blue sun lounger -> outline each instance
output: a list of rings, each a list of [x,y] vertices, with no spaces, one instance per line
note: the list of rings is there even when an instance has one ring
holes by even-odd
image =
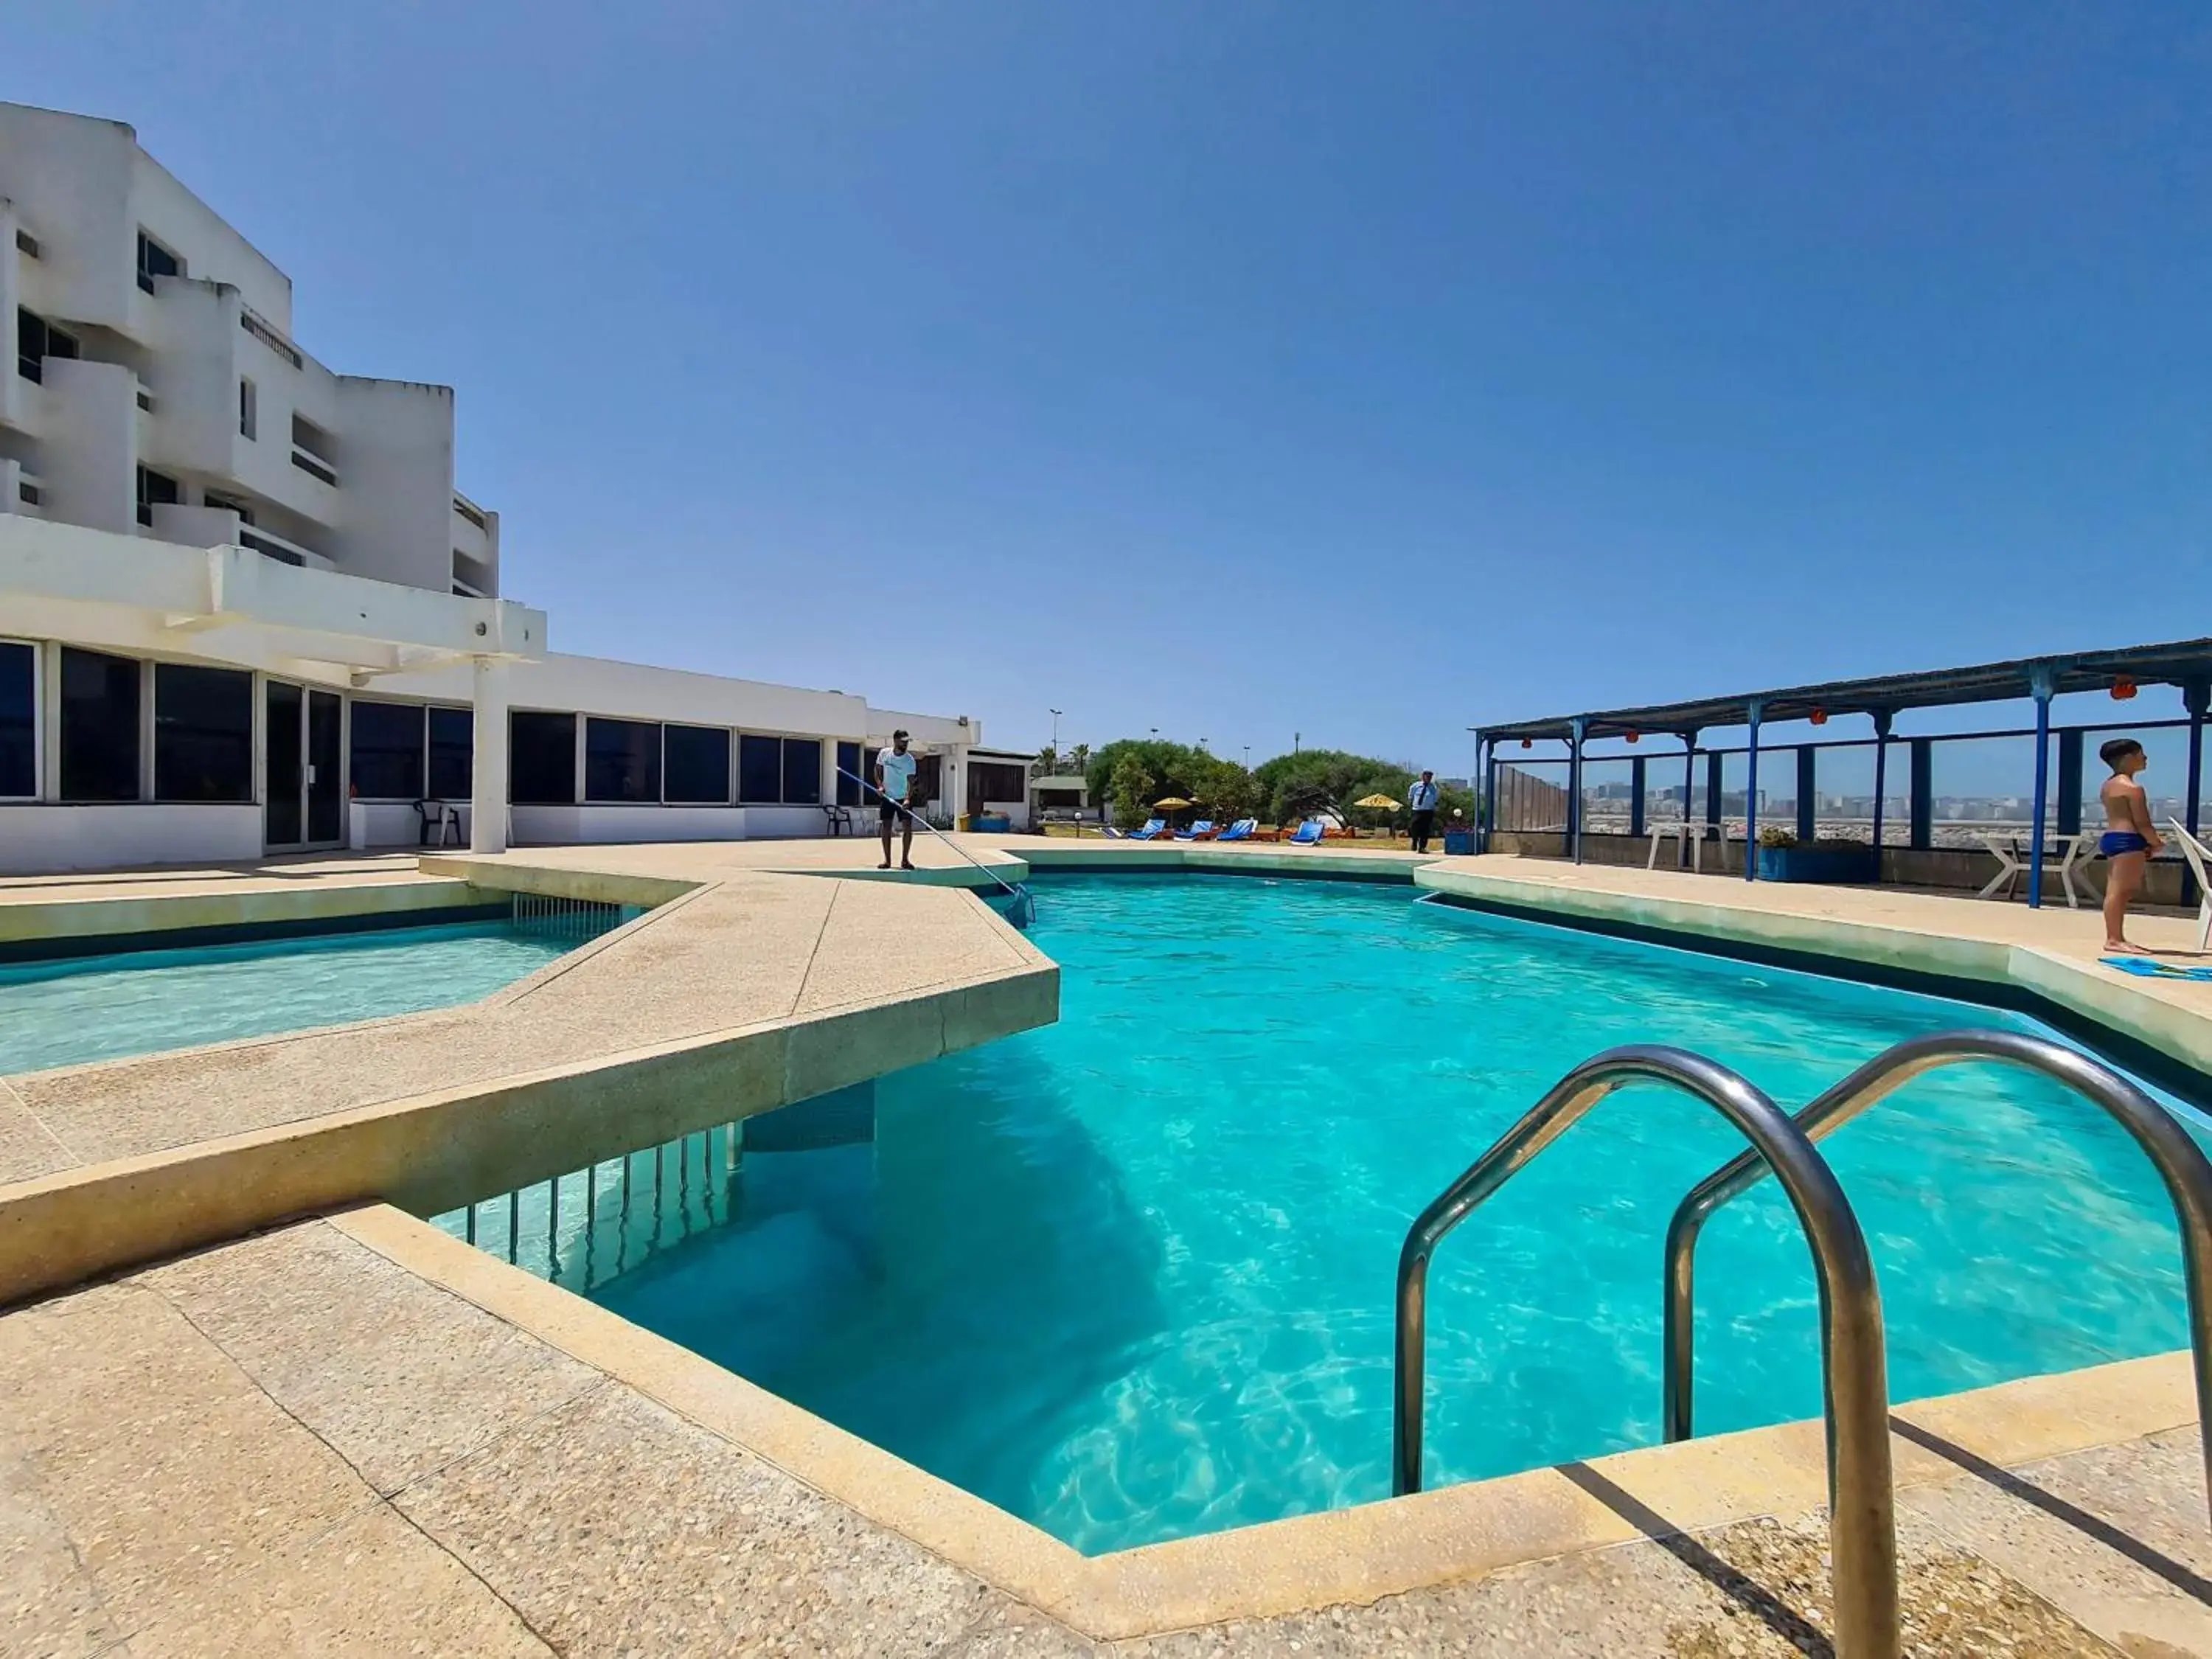
[[[1250,839],[1258,828],[1258,820],[1248,817],[1236,821],[1215,838],[1218,843]]]
[[[1290,839],[1290,845],[1311,846],[1320,843],[1326,831],[1326,823],[1321,818],[1312,818],[1303,823]]]
[[[1175,832],[1175,839],[1186,842],[1212,839],[1215,828],[1215,820],[1199,820],[1185,830]]]
[[[1128,832],[1127,839],[1139,841],[1148,841],[1157,838],[1167,830],[1165,819],[1156,817],[1149,820],[1139,829]]]

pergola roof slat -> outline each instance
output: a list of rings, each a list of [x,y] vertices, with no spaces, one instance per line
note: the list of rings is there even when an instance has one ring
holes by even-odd
[[[1907,709],[2012,699],[2029,696],[2033,674],[2049,670],[2056,693],[2106,690],[2122,677],[2145,684],[2212,681],[2212,638],[2191,641],[2022,659],[1984,665],[1825,683],[1722,696],[1480,726],[1488,738],[1571,738],[1577,717],[1586,721],[1585,738],[1616,737],[1630,733],[1674,733],[1747,726],[1753,702],[1760,706],[1762,721],[1798,720],[1820,710],[1828,714],[1895,713]]]

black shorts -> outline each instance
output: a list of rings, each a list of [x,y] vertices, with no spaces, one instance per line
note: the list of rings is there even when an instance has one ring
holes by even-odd
[[[887,797],[880,797],[879,801],[879,827],[887,829],[897,823],[904,815],[902,808]]]

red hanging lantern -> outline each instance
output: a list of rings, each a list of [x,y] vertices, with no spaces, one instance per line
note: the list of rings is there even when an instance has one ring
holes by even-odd
[[[1520,740],[1520,746],[1525,750],[1532,747],[1532,739],[1525,737]]]
[[[2109,694],[2115,701],[2126,701],[2133,699],[2136,696],[2137,687],[2133,679],[2124,675],[2115,678]]]
[[[1640,732],[1632,729],[1626,732],[1626,741],[1632,745],[1636,744],[1640,740]]]
[[[1815,726],[1824,726],[1828,720],[1827,712],[1823,708],[1815,708],[1809,713],[1809,723]]]

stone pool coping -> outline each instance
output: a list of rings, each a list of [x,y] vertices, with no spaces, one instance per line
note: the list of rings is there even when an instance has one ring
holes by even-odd
[[[1115,1641],[1236,1621],[1277,1618],[1466,1582],[1516,1565],[1607,1548],[1668,1530],[1693,1533],[1759,1517],[1800,1517],[1826,1503],[1823,1425],[1808,1420],[1653,1447],[1344,1509],[1093,1557],[786,1401],[702,1358],[387,1205],[330,1215],[327,1224],[399,1267],[766,1461],[801,1483],[1090,1638]],[[2182,1351],[1894,1407],[1892,1455],[1899,1492],[1952,1481],[1972,1459],[2000,1468],[2128,1443],[2197,1421],[2188,1353]]]
[[[514,859],[477,873],[474,890],[592,897],[658,907],[485,1000],[447,1009],[0,1079],[0,1305],[296,1215],[377,1197],[432,1212],[557,1174],[608,1152],[611,1139],[641,1147],[822,1094],[1056,1018],[1059,969],[975,896],[940,889],[835,884],[735,871],[692,881],[619,872],[583,876]]]

